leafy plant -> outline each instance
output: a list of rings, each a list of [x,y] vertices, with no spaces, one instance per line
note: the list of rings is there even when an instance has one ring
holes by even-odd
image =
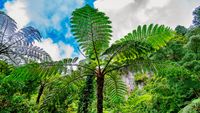
[[[193,101],[178,112],[179,113],[196,113],[200,112],[200,99],[198,98],[194,100],[191,100]]]
[[[196,8],[193,12],[194,17],[193,22],[194,25],[196,26],[200,26],[200,6]]]
[[[17,29],[16,22],[11,18],[9,16],[2,12],[0,12],[0,58],[1,60],[5,60],[6,62],[11,63],[17,65],[22,64],[28,62],[28,60],[32,60],[47,61],[51,60],[50,56],[42,49],[32,44],[35,40],[40,41],[41,37],[40,33],[34,28],[29,26],[21,29],[17,31]]]
[[[145,57],[149,53],[153,52],[166,45],[166,43],[173,37],[173,33],[171,29],[162,25],[161,26],[152,24],[148,26],[146,25],[140,26],[135,30],[127,35],[123,38],[117,41],[109,47],[109,43],[111,36],[112,29],[110,25],[111,23],[108,17],[104,13],[100,12],[96,9],[91,8],[88,4],[84,8],[77,9],[73,12],[71,20],[72,26],[72,31],[76,39],[79,43],[81,48],[85,53],[87,60],[91,62],[94,67],[97,67],[94,71],[96,79],[97,95],[97,113],[103,113],[103,97],[104,85],[108,75],[113,71],[121,69],[125,67],[129,67],[129,66],[134,64],[136,62],[132,62],[126,63],[130,60],[135,60],[139,58]],[[116,64],[117,60],[119,65],[111,65]],[[119,83],[113,82],[117,85]]]
[[[199,86],[199,81],[196,75],[190,75],[193,73],[183,67],[173,64],[166,64],[159,67],[158,69],[158,73],[151,78],[150,79],[146,84],[143,89],[139,89],[137,88],[133,91],[131,95],[125,104],[125,106],[121,105],[123,106],[121,108],[123,113],[131,113],[129,112],[138,113],[142,112],[147,113],[171,113],[178,112],[183,108],[194,98],[198,98],[200,89]]]

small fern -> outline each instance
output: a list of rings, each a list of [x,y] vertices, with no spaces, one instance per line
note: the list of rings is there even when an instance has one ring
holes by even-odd
[[[189,104],[179,111],[178,113],[199,113],[200,111],[200,98],[198,98],[194,100]]]

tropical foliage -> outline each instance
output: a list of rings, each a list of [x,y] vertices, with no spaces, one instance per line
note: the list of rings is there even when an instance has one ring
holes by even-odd
[[[121,87],[120,81],[115,79],[120,79],[120,77],[112,75],[112,72],[118,69],[131,66],[134,64],[136,59],[142,58],[152,52],[153,52],[162,47],[173,37],[173,33],[171,29],[162,25],[161,26],[152,24],[148,26],[146,25],[140,26],[135,30],[127,35],[123,38],[117,41],[109,47],[109,43],[111,35],[112,30],[111,29],[109,18],[103,13],[86,5],[85,7],[78,9],[73,12],[71,21],[72,25],[72,31],[75,37],[80,44],[81,49],[85,52],[86,60],[90,61],[91,63],[96,69],[92,70],[94,74],[92,75],[96,77],[97,97],[97,113],[103,113],[103,98],[104,84],[107,80],[109,75],[111,78],[109,82],[112,84],[112,79],[115,87],[111,88],[110,87],[112,95],[119,95],[117,96],[111,96],[115,99],[118,97],[125,95],[126,91],[123,91],[123,89],[127,89],[122,85]],[[131,63],[125,63],[130,60],[134,61]],[[102,60],[104,56],[105,60]],[[112,90],[114,88],[118,90]],[[120,74],[121,73],[115,73]],[[119,62],[117,63],[114,62]]]
[[[35,40],[40,40],[41,36],[37,30],[31,27],[27,27],[22,29],[17,32],[16,23],[4,13],[0,13],[2,47],[6,46],[6,51],[1,51],[2,60],[0,63],[0,112],[5,113],[87,113],[169,113],[198,113],[200,109],[199,99],[200,93],[200,47],[200,36],[199,27],[195,24],[189,28],[179,25],[174,30],[164,25],[152,24],[139,26],[134,30],[115,42],[110,44],[112,36],[112,31],[111,22],[106,15],[98,10],[87,5],[72,12],[71,23],[72,31],[76,40],[79,44],[82,53],[85,57],[82,61],[77,58],[66,58],[59,61],[52,61],[49,55],[44,51],[32,45]],[[24,65],[17,66],[9,61],[12,60],[17,61],[19,57],[21,62],[16,64],[24,63]],[[16,38],[16,44],[5,42]],[[199,16],[198,7],[194,12],[196,18]],[[14,53],[10,52],[20,48],[21,53]],[[11,59],[6,55],[13,56]]]
[[[195,26],[200,26],[200,6],[196,8],[193,12],[194,17],[193,22]]]
[[[1,60],[5,60],[6,62],[11,63],[17,65],[25,63],[29,61],[30,60],[49,61],[50,60],[50,56],[42,49],[36,46],[33,46],[33,43],[35,40],[40,41],[41,37],[39,31],[30,26],[23,28],[19,30],[17,28],[17,24],[14,20],[4,13],[2,12],[0,12],[0,58]]]

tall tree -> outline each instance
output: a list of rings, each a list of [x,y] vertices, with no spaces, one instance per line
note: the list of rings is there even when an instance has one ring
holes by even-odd
[[[135,30],[127,35],[123,38],[117,41],[109,47],[109,42],[111,38],[111,34],[112,30],[110,25],[111,23],[108,17],[104,13],[100,12],[96,9],[91,8],[88,4],[84,8],[77,9],[73,12],[71,20],[72,26],[72,31],[82,50],[84,51],[88,61],[92,62],[92,65],[95,65],[96,69],[92,71],[94,71],[96,79],[97,107],[97,113],[103,113],[103,101],[104,95],[103,97],[104,86],[106,79],[110,77],[113,78],[112,74],[111,74],[114,70],[118,70],[131,65],[137,64],[138,59],[144,59],[149,54],[162,47],[173,37],[173,33],[171,29],[162,25],[161,26],[152,24],[148,26],[146,25],[140,26]],[[110,80],[115,80],[114,78]],[[118,82],[112,82],[117,83]]]
[[[200,43],[200,35],[193,35],[195,36],[191,36],[187,45],[187,47],[193,51],[197,56],[197,60],[200,60],[198,58],[200,51],[200,45],[199,47]]]
[[[193,22],[193,23],[195,26],[199,26],[200,28],[200,6],[198,6],[193,12],[194,17]]]
[[[181,35],[185,35],[187,32],[188,31],[187,28],[183,27],[185,26],[178,25],[175,29],[176,32]]]
[[[42,49],[36,46],[33,46],[33,42],[36,40],[39,41],[41,40],[41,36],[38,30],[34,29],[34,28],[29,26],[21,29],[17,31],[17,27],[16,24],[17,24],[14,20],[4,13],[2,12],[0,12],[0,59],[3,60],[4,60],[9,63],[13,63],[16,65],[20,65],[18,64],[24,63],[31,59],[31,60],[44,61],[48,61],[51,59],[49,55]]]

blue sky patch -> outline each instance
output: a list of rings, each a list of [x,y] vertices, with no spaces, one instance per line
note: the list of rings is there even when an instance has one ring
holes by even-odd
[[[63,42],[64,44],[69,45],[74,48],[74,52],[71,57],[77,56],[79,54],[78,45],[78,44],[74,38],[70,30],[70,21],[71,13],[77,8],[79,8],[87,4],[88,4],[93,7],[93,4],[95,0],[63,0],[61,1],[57,0],[53,0],[50,2],[46,0],[28,0],[21,2],[23,1],[17,0],[7,0],[0,0],[0,9],[4,11],[9,14],[9,9],[5,9],[5,4],[7,1],[10,5],[10,7],[15,7],[14,3],[21,6],[26,13],[25,13],[28,19],[28,23],[24,24],[27,26],[32,26],[39,30],[44,38],[51,38],[54,44],[55,43]],[[20,13],[20,10],[16,10],[16,13]],[[64,54],[62,50],[61,54]],[[23,18],[20,20],[23,21]]]

